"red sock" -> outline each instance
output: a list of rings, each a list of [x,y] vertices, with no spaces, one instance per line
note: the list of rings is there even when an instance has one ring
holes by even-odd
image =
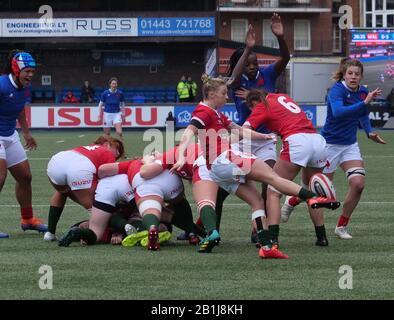
[[[21,215],[22,219],[31,219],[33,216],[33,211],[32,207],[28,207],[24,208],[21,208]]]
[[[350,217],[346,217],[342,215],[341,215],[338,221],[337,227],[347,226],[347,225],[349,221]]]
[[[204,226],[202,222],[201,217],[199,217],[196,222],[196,225],[203,227]]]
[[[297,206],[301,201],[301,199],[297,197],[293,196],[291,197],[290,197],[288,202],[289,204],[289,205],[293,206]]]

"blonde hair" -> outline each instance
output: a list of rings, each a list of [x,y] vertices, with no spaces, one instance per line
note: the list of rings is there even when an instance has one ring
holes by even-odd
[[[202,90],[203,98],[206,99],[208,98],[209,92],[214,92],[218,90],[222,85],[226,86],[226,81],[223,79],[219,77],[220,78],[213,78],[208,75],[204,73],[201,78],[203,85]]]
[[[337,69],[335,73],[333,74],[332,79],[336,81],[341,81],[346,73],[347,69],[352,66],[359,67],[361,71],[361,75],[363,75],[363,65],[359,60],[355,59],[346,58],[342,58]]]

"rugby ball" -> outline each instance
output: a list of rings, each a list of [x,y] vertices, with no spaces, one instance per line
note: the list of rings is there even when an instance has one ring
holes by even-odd
[[[321,173],[317,173],[312,176],[309,182],[309,189],[313,192],[320,196],[333,199],[336,199],[336,194],[334,186],[330,179],[325,175]]]

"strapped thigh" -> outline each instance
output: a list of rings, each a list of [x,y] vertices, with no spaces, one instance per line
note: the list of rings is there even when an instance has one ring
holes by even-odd
[[[361,167],[353,167],[346,170],[346,176],[348,180],[352,179],[352,178],[357,176],[361,176],[365,177],[366,173],[365,168]]]

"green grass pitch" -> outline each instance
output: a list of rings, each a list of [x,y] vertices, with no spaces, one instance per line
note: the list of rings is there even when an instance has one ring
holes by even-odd
[[[250,213],[248,207],[234,197],[229,197],[225,203],[222,221],[222,234],[223,244],[215,248],[211,254],[199,254],[196,248],[175,239],[180,230],[174,229],[173,239],[158,252],[149,252],[140,247],[131,248],[107,245],[83,247],[76,243],[67,248],[58,247],[56,243],[47,243],[35,232],[23,232],[20,228],[20,216],[14,193],[14,181],[10,174],[0,196],[0,231],[11,233],[10,239],[0,239],[0,299],[228,299],[394,299],[394,201],[393,197],[394,161],[394,131],[381,131],[381,135],[390,143],[384,146],[376,144],[366,139],[363,133],[359,132],[359,141],[367,169],[366,189],[350,224],[353,241],[341,241],[334,236],[333,231],[340,211],[326,212],[326,227],[329,240],[329,247],[315,247],[314,229],[304,205],[299,206],[287,224],[281,224],[281,249],[290,256],[291,260],[259,260],[256,248],[250,242]],[[33,204],[36,215],[47,220],[48,204],[53,191],[46,176],[46,167],[49,157],[59,151],[90,143],[102,131],[37,131],[32,132],[39,144],[38,150],[28,153],[33,176]],[[58,236],[72,224],[87,217],[83,209],[69,201],[58,226]],[[142,132],[127,131],[125,135],[129,154],[140,155],[147,142],[142,142]],[[43,290],[39,288],[39,267],[47,264],[53,269],[53,289]],[[342,275],[338,269],[344,264],[352,268],[352,289],[340,289],[339,284]],[[344,199],[347,184],[343,173],[338,171],[334,184],[340,201]],[[189,182],[184,184],[191,203]]]

